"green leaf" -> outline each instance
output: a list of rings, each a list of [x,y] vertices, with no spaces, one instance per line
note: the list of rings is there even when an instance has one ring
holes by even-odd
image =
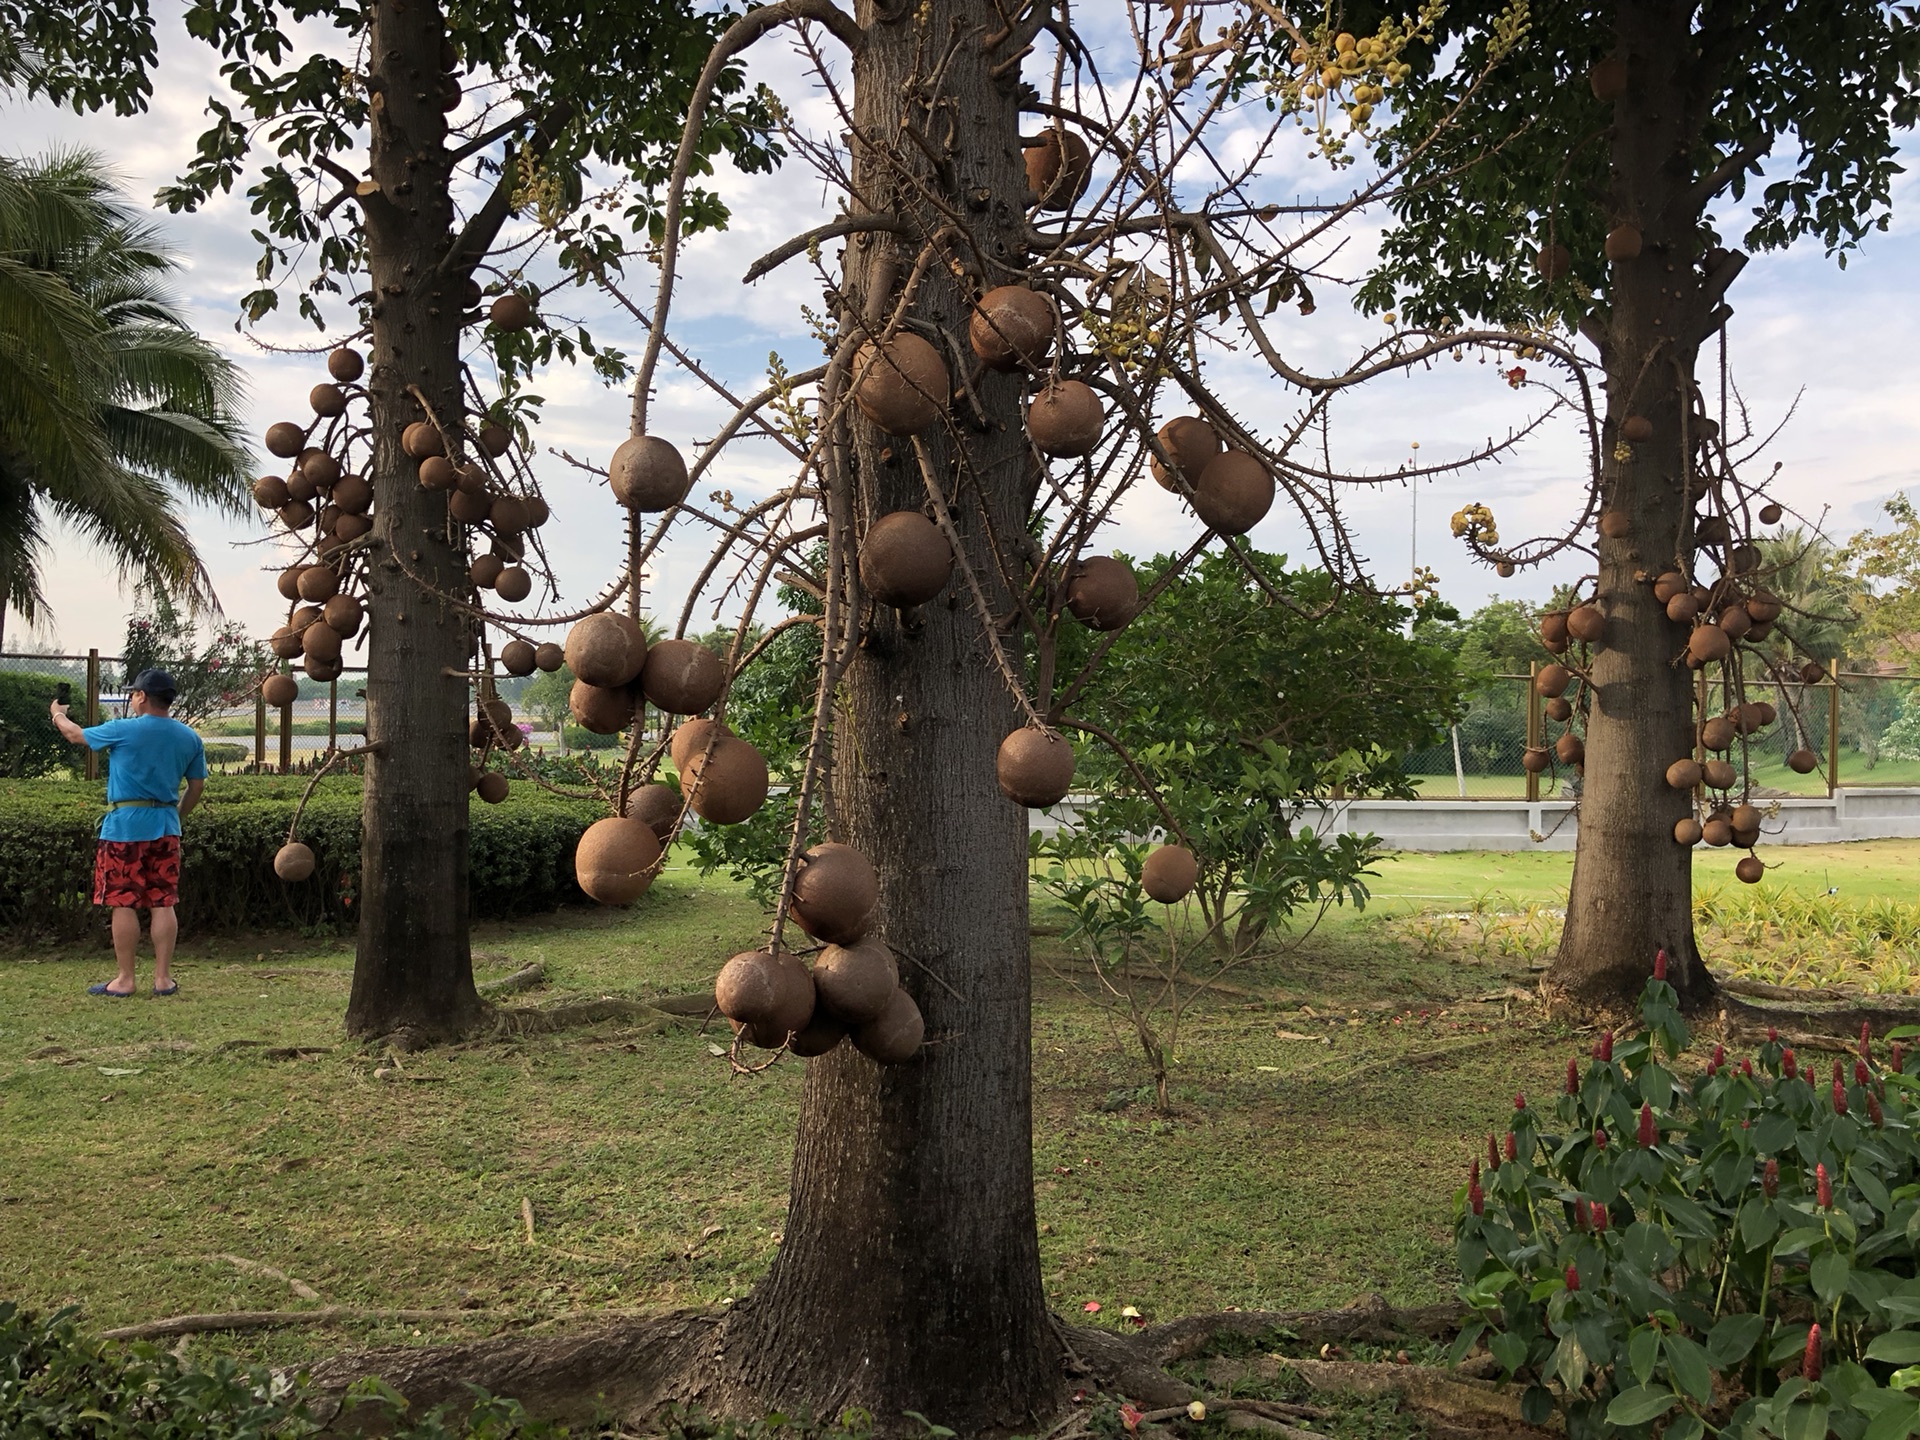
[[[1754,1125],[1750,1133],[1754,1149],[1762,1154],[1777,1155],[1786,1149],[1796,1136],[1797,1127],[1791,1116],[1775,1113],[1766,1116]]]
[[[1890,1215],[1893,1209],[1893,1203],[1890,1193],[1878,1175],[1864,1165],[1859,1165],[1850,1172],[1849,1178],[1867,1200],[1883,1215]]]
[[[1588,1369],[1587,1355],[1577,1335],[1569,1334],[1562,1337],[1548,1361],[1546,1373],[1549,1378],[1559,1378],[1567,1391],[1576,1391],[1585,1381]]]
[[[1787,1231],[1776,1244],[1775,1250],[1776,1256],[1785,1256],[1795,1254],[1805,1250],[1811,1245],[1827,1238],[1824,1227],[1797,1227]]]
[[[1687,1414],[1677,1418],[1665,1428],[1661,1440],[1700,1440],[1704,1433],[1704,1423],[1698,1416]]]
[[[1489,1350],[1511,1376],[1525,1363],[1529,1347],[1525,1338],[1511,1332],[1502,1332],[1495,1335],[1488,1343]]]
[[[1461,1362],[1488,1328],[1484,1321],[1476,1320],[1462,1328],[1460,1333],[1449,1352],[1449,1364],[1456,1366]]]
[[[1629,1368],[1637,1381],[1644,1386],[1650,1381],[1659,1358],[1661,1337],[1659,1331],[1651,1326],[1642,1326],[1635,1330],[1628,1338],[1628,1358]]]
[[[1829,1305],[1844,1292],[1851,1268],[1845,1255],[1836,1248],[1824,1252],[1813,1259],[1810,1268],[1810,1279],[1816,1294]]]
[[[1725,1316],[1714,1325],[1706,1341],[1706,1352],[1715,1368],[1726,1369],[1739,1364],[1750,1352],[1764,1330],[1765,1322],[1761,1316],[1750,1314],[1734,1314]]]
[[[1742,1213],[1740,1223],[1740,1234],[1743,1242],[1749,1250],[1761,1250],[1780,1228],[1778,1218],[1771,1206],[1761,1204],[1748,1206]]]
[[[1787,1407],[1784,1416],[1776,1415],[1783,1440],[1827,1440],[1829,1408],[1824,1402],[1800,1400]]]
[[[1862,1440],[1906,1440],[1920,1422],[1920,1403],[1904,1395],[1900,1400],[1881,1409],[1865,1430]]]
[[[1695,1340],[1680,1334],[1666,1335],[1664,1346],[1670,1376],[1681,1391],[1702,1405],[1711,1404],[1713,1390],[1713,1369],[1706,1350]]]
[[[1888,1378],[1889,1388],[1904,1391],[1920,1388],[1920,1366],[1901,1368]]]
[[[1551,1416],[1554,1408],[1553,1394],[1547,1387],[1534,1383],[1523,1394],[1520,1407],[1522,1419],[1529,1424],[1542,1427]]]
[[[1612,1399],[1606,1413],[1607,1422],[1614,1425],[1629,1426],[1644,1424],[1657,1418],[1678,1403],[1679,1397],[1664,1387],[1642,1385],[1624,1390]]]
[[[1920,1331],[1910,1330],[1893,1330],[1876,1337],[1867,1345],[1864,1358],[1899,1365],[1909,1365],[1920,1364]]]

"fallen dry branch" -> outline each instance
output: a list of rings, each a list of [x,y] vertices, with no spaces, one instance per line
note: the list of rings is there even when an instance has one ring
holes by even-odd
[[[1412,1337],[1434,1339],[1456,1332],[1466,1311],[1457,1303],[1398,1310],[1377,1292],[1341,1309],[1314,1311],[1230,1311],[1190,1316],[1147,1328],[1131,1340],[1156,1364],[1165,1365],[1197,1355],[1221,1335],[1257,1337],[1278,1332],[1310,1345],[1351,1342],[1384,1344]]]
[[[504,977],[480,985],[476,988],[482,996],[490,999],[523,992],[543,984],[546,979],[544,962],[535,961]]]
[[[1892,1005],[1861,1003],[1822,1007],[1798,1005],[1792,1007],[1749,1003],[1730,996],[1723,998],[1720,1015],[1729,1026],[1758,1029],[1775,1028],[1793,1043],[1832,1047],[1835,1041],[1857,1040],[1863,1024],[1877,1033],[1898,1026],[1920,1024],[1920,1004]]]
[[[1290,1369],[1317,1391],[1369,1395],[1398,1394],[1407,1405],[1452,1426],[1483,1434],[1497,1433],[1521,1437],[1546,1436],[1555,1433],[1526,1423],[1520,1416],[1520,1391],[1514,1387],[1501,1387],[1492,1382],[1462,1378],[1453,1372],[1429,1366],[1267,1357],[1256,1364],[1263,1373],[1277,1374],[1282,1368]]]
[[[1713,972],[1713,979],[1720,989],[1729,994],[1760,999],[1805,1003],[1809,1001],[1853,1001],[1861,998],[1862,993],[1834,988],[1799,988],[1739,979]]]
[[[617,1020],[651,1021],[647,1028],[659,1033],[678,1018],[650,1003],[603,995],[594,999],[570,1002],[546,1008],[509,1008],[494,1012],[498,1031],[516,1035],[545,1034]]]
[[[236,1255],[221,1253],[206,1257],[211,1261],[225,1263],[245,1273],[259,1274],[287,1285],[298,1298],[315,1302],[323,1302],[324,1297],[306,1283],[274,1267]]]
[[[456,1320],[467,1321],[490,1318],[491,1312],[480,1310],[415,1310],[327,1306],[315,1310],[279,1311],[238,1311],[175,1316],[99,1332],[103,1340],[142,1340],[204,1333],[249,1331],[297,1326],[372,1321],[394,1321],[408,1323],[433,1323]]]

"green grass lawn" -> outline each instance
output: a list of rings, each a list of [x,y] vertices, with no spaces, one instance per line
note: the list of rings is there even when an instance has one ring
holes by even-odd
[[[616,1023],[544,1036],[486,1041],[396,1060],[340,1041],[352,957],[345,944],[278,935],[246,945],[187,945],[176,1001],[90,999],[83,987],[111,971],[105,952],[18,955],[0,963],[9,1001],[0,1022],[0,1294],[38,1308],[73,1303],[99,1328],[181,1312],[312,1305],[258,1266],[275,1268],[336,1305],[476,1310],[472,1323],[197,1337],[190,1351],[289,1359],[355,1344],[492,1333],[512,1318],[714,1302],[746,1292],[778,1246],[801,1065],[788,1060],[759,1078],[734,1078],[691,1026]],[[1493,967],[1412,961],[1374,925],[1337,926],[1298,954],[1234,976],[1239,992],[1199,1006],[1178,1056],[1172,1118],[1135,1101],[1147,1074],[1113,1039],[1104,1013],[1043,971],[1036,995],[1036,1188],[1047,1293],[1076,1316],[1089,1299],[1162,1317],[1210,1308],[1339,1305],[1374,1289],[1411,1304],[1451,1293],[1450,1198],[1476,1140],[1510,1105],[1514,1088],[1550,1086],[1566,1056],[1564,1039],[1506,1022],[1501,1005],[1472,999],[1506,983]],[[702,989],[728,954],[751,943],[762,916],[732,887],[673,871],[629,914],[575,913],[478,932],[482,980],[537,958],[553,986],[514,1003],[544,1004],[571,994],[661,995]],[[1041,957],[1073,958],[1043,935]]]

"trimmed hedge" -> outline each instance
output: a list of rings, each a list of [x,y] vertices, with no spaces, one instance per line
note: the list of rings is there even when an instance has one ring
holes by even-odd
[[[217,776],[210,777],[202,805],[184,821],[180,916],[183,932],[202,933],[276,927],[352,928],[360,878],[360,780],[349,777],[323,779],[303,817],[298,837],[316,851],[316,873],[295,886],[278,881],[271,866],[307,781],[292,776]],[[100,818],[104,813],[104,782],[49,780],[0,781],[0,934],[20,940],[106,935],[107,915],[91,905],[92,868]],[[580,834],[605,812],[591,802],[567,800],[522,782],[501,806],[470,802],[470,913],[479,918],[503,918],[586,902],[573,879],[572,856]]]
[[[55,729],[48,709],[56,697],[61,677],[16,671],[4,671],[0,673],[0,777],[34,777],[67,770],[84,752],[69,744]],[[84,712],[83,702],[75,708]],[[84,702],[84,694],[75,698]]]

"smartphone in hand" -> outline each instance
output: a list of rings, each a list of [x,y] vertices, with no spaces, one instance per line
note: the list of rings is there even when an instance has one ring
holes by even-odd
[[[71,706],[71,682],[62,681],[57,683],[56,690],[56,701],[63,706]]]

